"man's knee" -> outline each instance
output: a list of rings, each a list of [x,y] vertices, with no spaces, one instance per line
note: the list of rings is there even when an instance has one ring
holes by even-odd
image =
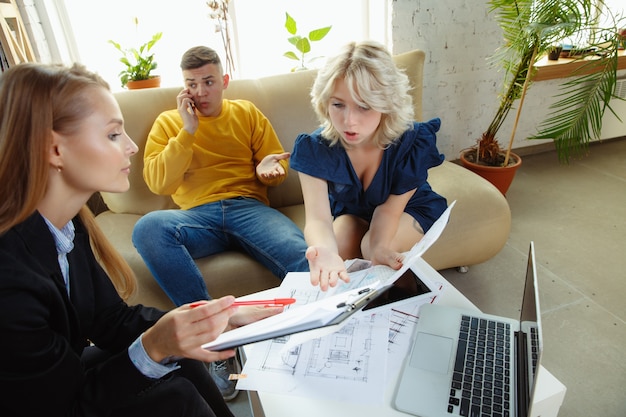
[[[156,239],[156,235],[159,230],[163,228],[164,220],[159,212],[151,212],[142,216],[136,223],[133,228],[131,240],[132,239],[133,244],[137,249],[148,245]]]
[[[142,243],[148,240],[145,235],[146,231],[150,229],[146,225],[147,222],[145,220],[146,216],[142,216],[137,222],[134,226],[132,232],[131,238],[133,245],[137,248],[142,247]]]

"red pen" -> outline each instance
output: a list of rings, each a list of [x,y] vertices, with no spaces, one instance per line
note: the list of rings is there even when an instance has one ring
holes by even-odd
[[[257,300],[249,300],[235,301],[232,306],[260,305],[268,307],[273,307],[284,306],[292,304],[297,301],[293,298],[275,298],[277,299]],[[201,301],[190,304],[190,307],[193,308],[197,307],[206,303],[205,301]]]
[[[236,301],[231,305],[235,306],[258,305],[262,305],[270,307],[279,306],[284,306],[292,304],[297,301],[293,298],[275,298],[277,299],[261,300],[248,300]]]

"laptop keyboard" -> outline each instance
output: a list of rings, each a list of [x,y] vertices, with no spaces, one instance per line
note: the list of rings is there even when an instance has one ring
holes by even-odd
[[[453,415],[477,417],[482,416],[512,416],[511,397],[511,367],[510,324],[463,315],[461,323],[457,353],[448,407],[448,412]]]
[[[539,343],[538,332],[537,327],[530,327],[531,343],[531,354],[532,368],[533,378],[536,374],[536,368],[538,360],[539,352]]]

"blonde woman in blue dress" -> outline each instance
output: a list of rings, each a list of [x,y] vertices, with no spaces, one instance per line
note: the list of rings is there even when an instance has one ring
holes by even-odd
[[[313,106],[322,126],[312,133],[297,136],[290,167],[299,172],[306,212],[305,236],[308,246],[306,256],[309,262],[312,283],[325,290],[349,279],[343,260],[362,258],[397,269],[402,266],[403,256],[420,239],[447,207],[446,199],[434,192],[427,181],[428,169],[443,163],[444,157],[436,148],[436,133],[440,127],[440,120],[435,118],[425,123],[413,122],[413,105],[407,76],[395,66],[391,55],[385,47],[375,42],[367,41],[347,45],[320,70],[311,92]]]

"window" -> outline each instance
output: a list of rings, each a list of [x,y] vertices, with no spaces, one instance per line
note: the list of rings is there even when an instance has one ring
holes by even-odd
[[[387,2],[378,0],[318,0],[314,2],[309,1],[277,0],[268,3],[255,0],[234,0],[233,16],[237,35],[237,56],[241,69],[240,74],[242,78],[248,78],[290,71],[299,62],[283,57],[284,52],[296,49],[286,40],[291,36],[284,27],[286,11],[297,21],[297,35],[306,36],[312,30],[332,25],[331,30],[323,40],[312,43],[310,57],[320,57],[332,55],[339,46],[354,40],[374,39],[390,47],[390,38],[387,34],[388,26],[388,17]]]
[[[120,54],[107,42],[110,38],[125,47],[136,47],[150,39],[154,33],[161,31],[163,36],[153,49],[159,67],[155,72],[161,75],[163,86],[182,86],[179,64],[182,53],[191,46],[206,45],[217,50],[224,59],[221,37],[215,30],[216,22],[209,18],[211,11],[204,0],[179,0],[175,2],[156,2],[152,0],[110,0],[106,2],[96,2],[81,0],[63,0],[75,42],[77,59],[91,69],[98,71],[111,85],[114,90],[121,88],[117,75],[122,68],[119,62]],[[286,11],[293,16],[298,25],[298,34],[307,34],[310,30],[332,25],[332,29],[324,39],[312,45],[311,56],[322,56],[331,54],[338,46],[352,40],[374,39],[390,47],[388,39],[388,1],[372,0],[318,0],[314,2],[296,2],[292,0],[274,0],[268,3],[255,0],[231,0],[231,14],[234,33],[235,69],[234,78],[252,78],[289,71],[297,62],[283,57],[283,53],[293,48],[287,41],[289,35],[284,27]],[[135,28],[134,17],[138,17],[139,25]]]
[[[204,0],[177,0],[177,2],[156,2],[152,0],[109,0],[105,2],[97,2],[81,0],[64,0],[74,36],[79,60],[89,68],[98,72],[110,83],[113,90],[122,89],[117,75],[123,68],[119,62],[120,54],[107,42],[110,38],[125,47],[137,47],[150,39],[155,32],[163,32],[163,37],[153,48],[158,66],[156,73],[162,76],[162,86],[171,86],[182,85],[179,64],[182,53],[190,47],[202,44],[209,45],[217,41],[214,26],[208,16],[210,11]],[[136,16],[139,24],[135,27],[134,20]]]

